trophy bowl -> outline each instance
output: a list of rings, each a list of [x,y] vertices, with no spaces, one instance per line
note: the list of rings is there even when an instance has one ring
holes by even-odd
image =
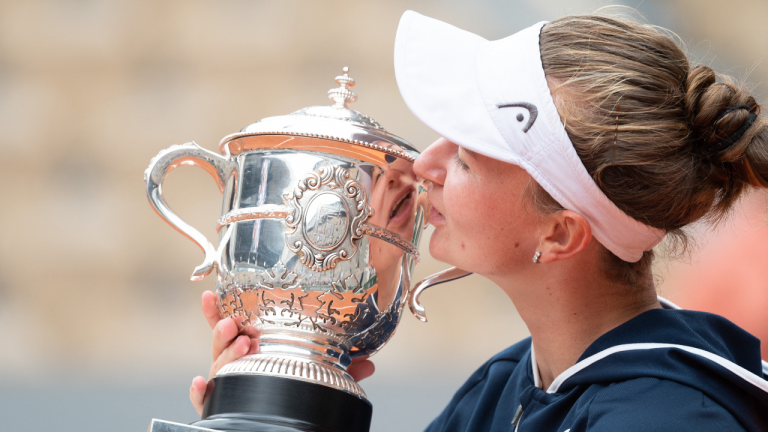
[[[289,115],[266,118],[222,139],[218,154],[189,143],[164,149],[151,162],[144,176],[150,203],[163,219],[202,248],[206,257],[190,278],[199,281],[216,269],[216,290],[221,317],[232,317],[241,327],[252,326],[258,329],[259,353],[244,357],[223,367],[213,378],[200,426],[220,430],[283,430],[368,431],[372,407],[360,386],[345,372],[353,357],[373,355],[392,337],[410,294],[413,312],[423,319],[423,311],[410,288],[412,271],[419,258],[418,248],[429,207],[423,182],[414,175],[413,162],[419,153],[406,141],[386,131],[371,118],[347,107],[358,98],[349,88],[355,84],[347,70],[335,79],[339,86],[328,91],[334,105],[305,108]],[[223,195],[222,217],[218,220],[218,248],[200,233],[177,216],[164,201],[161,185],[165,176],[179,165],[193,165],[204,169],[215,179]]]

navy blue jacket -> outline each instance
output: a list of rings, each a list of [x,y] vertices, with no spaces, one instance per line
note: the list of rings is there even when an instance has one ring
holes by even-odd
[[[644,313],[601,336],[584,353],[576,364],[559,376],[547,391],[535,387],[531,363],[531,339],[526,339],[497,354],[472,375],[456,394],[445,410],[427,428],[428,432],[491,432],[530,432],[735,431],[768,431],[768,387],[761,362],[759,340],[724,318],[708,313],[679,310],[656,309]]]

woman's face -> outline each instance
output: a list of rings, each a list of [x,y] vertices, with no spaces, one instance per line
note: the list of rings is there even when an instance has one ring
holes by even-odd
[[[531,177],[526,171],[517,166],[480,155],[462,148],[444,138],[440,138],[425,150],[417,159],[414,166],[416,175],[430,181],[429,198],[432,208],[428,221],[436,228],[430,240],[430,254],[437,259],[466,270],[492,278],[515,272],[524,263],[529,263],[538,246],[537,221],[532,211],[526,207],[524,194]]]

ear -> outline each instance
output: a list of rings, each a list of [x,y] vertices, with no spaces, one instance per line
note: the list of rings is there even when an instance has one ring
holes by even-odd
[[[539,262],[546,263],[569,259],[583,250],[589,245],[592,237],[590,224],[582,215],[570,210],[563,210],[545,217],[540,223],[539,227],[541,251]]]

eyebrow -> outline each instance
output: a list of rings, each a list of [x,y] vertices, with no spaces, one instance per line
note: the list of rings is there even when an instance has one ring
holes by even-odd
[[[460,146],[461,149],[472,157],[472,158],[477,159],[477,153],[466,148]]]

